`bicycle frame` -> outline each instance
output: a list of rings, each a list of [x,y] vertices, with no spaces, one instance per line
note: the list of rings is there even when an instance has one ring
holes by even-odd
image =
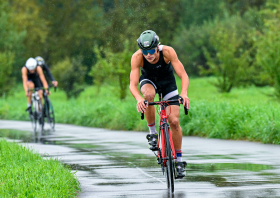
[[[175,160],[176,158],[175,150],[174,146],[171,132],[170,127],[167,120],[168,116],[167,115],[166,109],[163,102],[160,103],[160,119],[159,134],[159,138],[157,139],[161,140],[162,157],[164,164],[164,166],[166,166],[166,162],[168,159],[168,157],[166,155],[165,138],[166,137],[164,133],[165,133],[165,126],[167,126],[168,130],[169,137],[171,150],[172,156]],[[160,144],[158,140],[158,148],[160,148],[159,145]],[[158,157],[160,157],[159,154],[158,152]],[[161,102],[161,97],[160,96],[160,100]]]

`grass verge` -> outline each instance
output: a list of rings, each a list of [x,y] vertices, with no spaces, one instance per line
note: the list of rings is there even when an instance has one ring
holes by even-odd
[[[58,160],[53,158],[46,160],[42,159],[40,155],[32,152],[30,149],[15,143],[8,142],[4,139],[0,139],[0,197],[76,197],[78,192],[80,191],[79,184],[74,174]]]

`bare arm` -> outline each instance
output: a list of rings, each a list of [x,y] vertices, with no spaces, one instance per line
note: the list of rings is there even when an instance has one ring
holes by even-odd
[[[189,78],[185,70],[183,65],[178,58],[178,57],[175,51],[172,47],[166,46],[164,46],[163,51],[164,56],[170,61],[177,75],[180,77],[181,81],[181,94],[180,94],[183,98],[184,99],[184,103],[183,105],[187,104],[187,107],[189,110],[190,106],[189,99],[187,96],[188,89],[189,85]]]
[[[48,89],[48,84],[46,80],[41,67],[37,67],[37,72],[42,83],[43,83],[43,87],[46,89]]]
[[[139,111],[144,112],[146,108],[146,106],[144,103],[144,99],[141,95],[137,87],[138,85],[139,80],[140,68],[141,60],[142,56],[140,56],[140,54],[136,52],[132,57],[131,60],[131,65],[130,82],[130,91],[131,93],[137,101],[137,107],[138,113]]]
[[[51,80],[51,81],[55,81],[55,80],[53,76],[50,71],[49,67],[45,64],[43,66],[42,64],[42,69],[46,71],[46,73]]]
[[[27,83],[28,79],[27,74],[27,70],[24,66],[21,70],[22,74],[23,87],[25,92],[26,92],[26,95],[28,95],[28,87]]]

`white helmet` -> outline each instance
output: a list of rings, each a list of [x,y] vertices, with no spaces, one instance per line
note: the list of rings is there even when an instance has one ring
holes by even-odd
[[[32,57],[30,58],[26,61],[25,67],[26,66],[28,70],[34,70],[35,69],[37,65],[37,61],[33,58]]]

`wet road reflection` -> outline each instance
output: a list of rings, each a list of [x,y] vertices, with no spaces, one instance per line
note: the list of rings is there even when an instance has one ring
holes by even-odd
[[[280,146],[272,145],[265,145],[251,142],[208,139],[193,137],[183,137],[183,148],[184,159],[188,161],[187,172],[187,176],[181,180],[176,180],[175,185],[175,195],[168,194],[164,177],[153,153],[148,150],[145,137],[147,133],[139,132],[115,131],[69,125],[57,125],[55,133],[50,133],[45,136],[40,143],[33,143],[30,122],[0,121],[0,136],[12,139],[19,139],[23,142],[41,153],[43,157],[57,157],[74,171],[78,177],[83,191],[78,197],[158,197],[162,198],[173,197],[179,198],[188,197],[208,197],[212,198],[227,197],[237,198],[250,197],[280,197]]]

